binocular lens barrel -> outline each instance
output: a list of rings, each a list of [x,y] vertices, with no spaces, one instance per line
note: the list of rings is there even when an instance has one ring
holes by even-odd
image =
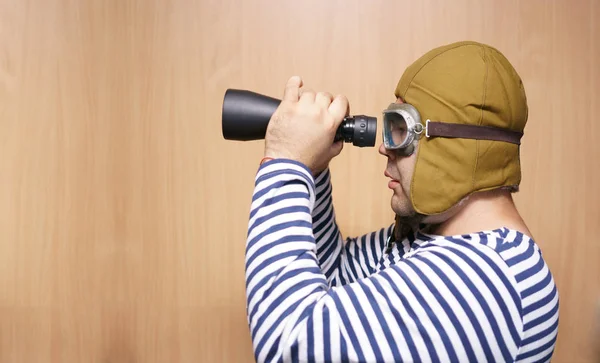
[[[264,139],[269,120],[279,105],[281,100],[246,90],[228,89],[225,94],[222,111],[222,129],[223,137],[228,140],[246,141]],[[345,117],[336,133],[335,141],[344,140],[344,142],[352,142],[354,146],[363,147],[374,147],[377,129],[377,121],[375,117],[360,115]]]

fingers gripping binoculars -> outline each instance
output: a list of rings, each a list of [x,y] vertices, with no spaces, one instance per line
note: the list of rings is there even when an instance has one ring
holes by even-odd
[[[270,97],[246,90],[228,89],[224,96],[222,112],[222,129],[223,137],[227,140],[247,141],[252,140],[264,139],[267,127],[271,117],[279,105],[281,100]],[[377,121],[375,117],[359,115],[345,117],[336,132],[334,141],[343,141],[359,147],[373,147],[375,144],[377,128]]]

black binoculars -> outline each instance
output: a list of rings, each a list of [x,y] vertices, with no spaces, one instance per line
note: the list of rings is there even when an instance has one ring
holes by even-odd
[[[280,104],[281,100],[245,90],[229,89],[225,92],[222,111],[222,131],[224,139],[244,141],[264,139],[270,118]],[[345,117],[337,130],[334,141],[345,141],[359,147],[373,147],[375,144],[377,128],[377,121],[375,117],[359,115]]]

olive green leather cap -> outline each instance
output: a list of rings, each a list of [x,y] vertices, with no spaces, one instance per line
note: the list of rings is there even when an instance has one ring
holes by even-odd
[[[528,116],[528,107],[522,80],[508,60],[495,48],[480,43],[467,41],[447,45],[431,50],[408,67],[402,76],[396,88],[395,95],[419,110],[423,124],[427,120],[449,123],[490,126],[523,132]],[[518,189],[521,178],[519,145],[498,141],[435,137],[428,138],[423,135],[419,141],[416,164],[410,190],[411,201],[416,212],[426,215],[443,213],[472,193],[500,188]]]

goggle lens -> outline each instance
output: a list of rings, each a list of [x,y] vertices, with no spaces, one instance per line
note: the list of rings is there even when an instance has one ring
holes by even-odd
[[[384,127],[384,139],[387,139],[387,144],[389,144],[390,148],[394,148],[399,147],[405,143],[408,134],[407,129],[407,125],[405,119],[401,115],[397,114],[387,114],[385,118],[386,119]]]

